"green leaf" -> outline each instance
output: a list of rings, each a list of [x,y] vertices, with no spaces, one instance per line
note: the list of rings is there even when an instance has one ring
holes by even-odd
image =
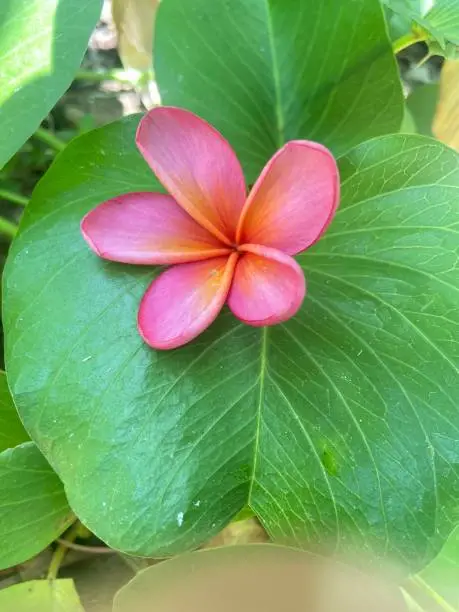
[[[248,503],[274,538],[307,547],[317,540],[342,548],[370,548],[382,557],[392,554],[415,566],[429,560],[458,518],[459,470],[456,349],[458,290],[456,265],[459,156],[439,142],[417,136],[389,136],[362,144],[341,160],[342,205],[325,238],[299,258],[308,279],[309,293],[299,314],[286,324],[263,330],[242,325],[226,310],[209,330],[190,345],[174,351],[154,352],[142,342],[135,324],[140,297],[156,273],[154,269],[103,262],[88,250],[78,227],[84,214],[98,203],[121,192],[156,189],[156,181],[133,144],[137,118],[130,118],[79,137],[62,153],[36,189],[9,254],[4,276],[6,352],[10,386],[28,430],[65,483],[70,503],[85,525],[115,548],[135,554],[157,556],[181,552],[207,541]]]
[[[255,516],[254,513],[250,507],[246,506],[241,509],[233,519],[234,522],[242,521],[246,520]]]
[[[455,608],[459,610],[459,583],[458,579],[459,567],[459,525],[452,533],[438,555],[420,574],[419,577]]]
[[[0,452],[0,569],[22,563],[41,551],[67,528],[74,519],[66,499],[62,484],[33,442],[26,442],[14,448]]]
[[[417,133],[416,126],[412,115],[409,109],[406,106],[405,109],[404,118],[400,129],[400,133],[407,134],[413,134]]]
[[[184,612],[203,610],[222,610],[222,600],[226,604],[224,609],[245,612],[262,610],[268,612],[287,609],[304,610],[311,612],[334,612],[338,610],[351,610],[355,612],[406,612],[401,594],[396,586],[381,582],[342,564],[294,549],[268,544],[224,547],[210,550],[203,550],[183,555],[140,571],[129,583],[120,589],[114,600],[113,612],[128,612],[145,610]]]
[[[9,391],[5,373],[0,371],[0,558],[0,569],[25,561],[39,552],[64,531],[74,518],[67,503],[61,482],[37,448],[33,442],[25,442],[30,439],[20,420]]]
[[[458,0],[434,0],[432,8],[428,12],[425,17],[425,21],[428,26],[428,31],[444,50],[446,48],[447,43],[457,46],[459,45],[459,4]]]
[[[264,163],[286,140],[302,138],[323,142],[338,156],[366,138],[399,130],[403,113],[403,101],[398,73],[386,32],[379,0],[368,0],[313,2],[309,0],[200,0],[163,0],[158,11],[155,56],[156,74],[163,103],[187,108],[210,121],[230,140],[244,164],[249,180],[255,179]]]
[[[36,580],[17,584],[0,591],[0,609],[5,612],[84,612],[83,608],[81,604],[74,586],[73,580],[67,579],[61,579],[52,581],[46,580]]]
[[[71,83],[86,50],[89,37],[100,14],[101,4],[99,0],[1,0],[0,6],[0,132],[2,136],[0,146],[0,168],[4,165],[9,159],[33,133]]]
[[[385,0],[382,0],[388,26],[388,31],[391,41],[395,41],[402,37],[410,31],[412,26],[412,20],[404,11],[400,12],[396,12],[390,8],[385,4]],[[394,2],[390,2],[391,7]]]
[[[409,23],[421,34],[421,38],[427,39],[431,54],[443,55],[454,60],[459,52],[459,0],[381,0],[396,14],[389,22],[396,24],[397,18]]]
[[[29,437],[23,426],[18,414],[9,390],[5,373],[0,371],[0,452],[8,448],[10,448],[29,440]]]
[[[408,96],[407,103],[408,109],[414,122],[415,130],[417,133],[433,137],[432,128],[439,98],[440,89],[438,84],[425,84],[415,89],[413,93]]]

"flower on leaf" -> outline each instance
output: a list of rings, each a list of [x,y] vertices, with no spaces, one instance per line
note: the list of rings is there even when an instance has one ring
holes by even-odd
[[[332,220],[339,201],[339,175],[333,155],[322,145],[307,141],[291,141],[278,151],[267,164],[248,195],[242,169],[229,143],[210,125],[192,113],[179,108],[159,107],[148,112],[140,122],[136,137],[137,146],[168,194],[144,192],[124,194],[102,203],[85,216],[81,225],[83,236],[93,250],[102,258],[123,263],[143,265],[171,265],[152,282],[141,302],[138,315],[138,329],[145,342],[157,349],[172,349],[190,342],[213,323],[226,302],[236,317],[248,325],[265,326],[284,322],[298,312],[305,295],[305,281],[303,271],[292,256],[308,248],[318,240]]]

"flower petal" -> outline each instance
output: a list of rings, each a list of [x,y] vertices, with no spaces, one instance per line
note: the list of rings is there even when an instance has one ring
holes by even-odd
[[[177,201],[195,220],[221,240],[230,245],[234,242],[238,220],[245,201],[246,194],[245,181],[241,167],[234,152],[227,141],[212,126],[189,111],[171,107],[157,107],[148,112],[141,121],[137,133],[136,141],[140,151],[162,184]]]
[[[234,252],[228,257],[220,257],[200,262],[177,265],[165,271],[150,285],[141,302],[138,317],[138,326],[140,334],[149,345],[157,349],[172,349],[188,343],[201,333],[215,320],[226,300],[231,283],[238,255]]]
[[[262,244],[293,255],[311,246],[321,235],[331,221],[339,202],[339,174],[335,160],[330,152],[320,144],[307,141],[293,141],[288,143],[268,162],[249,195],[240,219],[237,235],[237,242]]]
[[[201,260],[225,254],[229,249],[193,220],[170,196],[154,193],[130,193],[109,200],[96,207],[85,216],[81,224],[83,236],[94,251],[102,258],[123,263],[142,264],[169,264]]]
[[[303,271],[293,258],[279,251],[263,246],[247,244],[238,248],[243,253],[236,265],[233,282],[228,299],[228,304],[235,316],[251,326],[264,326],[280,323],[292,317],[299,309],[304,298],[306,289]]]

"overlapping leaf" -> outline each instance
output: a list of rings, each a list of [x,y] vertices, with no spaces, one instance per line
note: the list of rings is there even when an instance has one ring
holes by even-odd
[[[459,50],[459,0],[382,0],[396,16],[403,19],[409,28],[410,24],[419,31],[421,39],[426,39],[433,54],[444,55],[452,59],[457,57]]]
[[[459,472],[456,351],[457,317],[457,207],[459,203],[459,168],[456,154],[439,143],[421,137],[389,136],[361,145],[340,161],[344,195],[338,215],[324,239],[299,258],[309,282],[309,293],[300,314],[286,324],[265,331],[241,325],[226,311],[200,339],[176,351],[154,352],[143,343],[135,327],[139,299],[156,272],[152,269],[103,262],[87,249],[78,229],[82,216],[98,202],[125,191],[157,189],[157,183],[133,145],[137,119],[132,118],[82,136],[67,148],[37,188],[9,257],[5,275],[7,362],[12,389],[26,426],[65,483],[72,506],[84,523],[115,548],[146,555],[172,554],[199,545],[220,529],[248,502],[274,538],[307,547],[315,540],[342,548],[370,548],[381,556],[393,554],[416,566],[432,555],[451,528],[459,492]]]
[[[68,506],[61,481],[52,470],[36,446],[29,438],[21,423],[10,395],[4,373],[0,373],[0,564],[0,569],[23,562],[38,553],[63,532],[73,519],[73,515]]]
[[[2,135],[0,146],[0,168],[12,156],[36,129],[71,83],[84,55],[91,32],[95,25],[101,10],[101,0],[5,0],[0,1],[0,131]]]
[[[249,180],[254,179],[269,156],[288,139],[303,138],[317,140],[329,146],[335,154],[341,154],[362,140],[399,129],[403,113],[403,103],[398,74],[386,32],[379,0],[368,0],[313,2],[305,0],[195,0],[191,3],[180,0],[163,0],[158,11],[155,54],[156,74],[163,103],[188,108],[207,119],[230,139],[245,167]]]

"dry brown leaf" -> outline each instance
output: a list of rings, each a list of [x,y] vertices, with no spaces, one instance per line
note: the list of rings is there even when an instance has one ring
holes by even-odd
[[[459,151],[459,61],[455,60],[447,60],[443,67],[440,85],[440,95],[436,113],[433,125],[433,133],[439,140]]]
[[[120,57],[125,69],[134,69],[143,72],[152,71],[152,54],[155,16],[160,0],[112,0],[112,13],[118,36],[118,49]]]

